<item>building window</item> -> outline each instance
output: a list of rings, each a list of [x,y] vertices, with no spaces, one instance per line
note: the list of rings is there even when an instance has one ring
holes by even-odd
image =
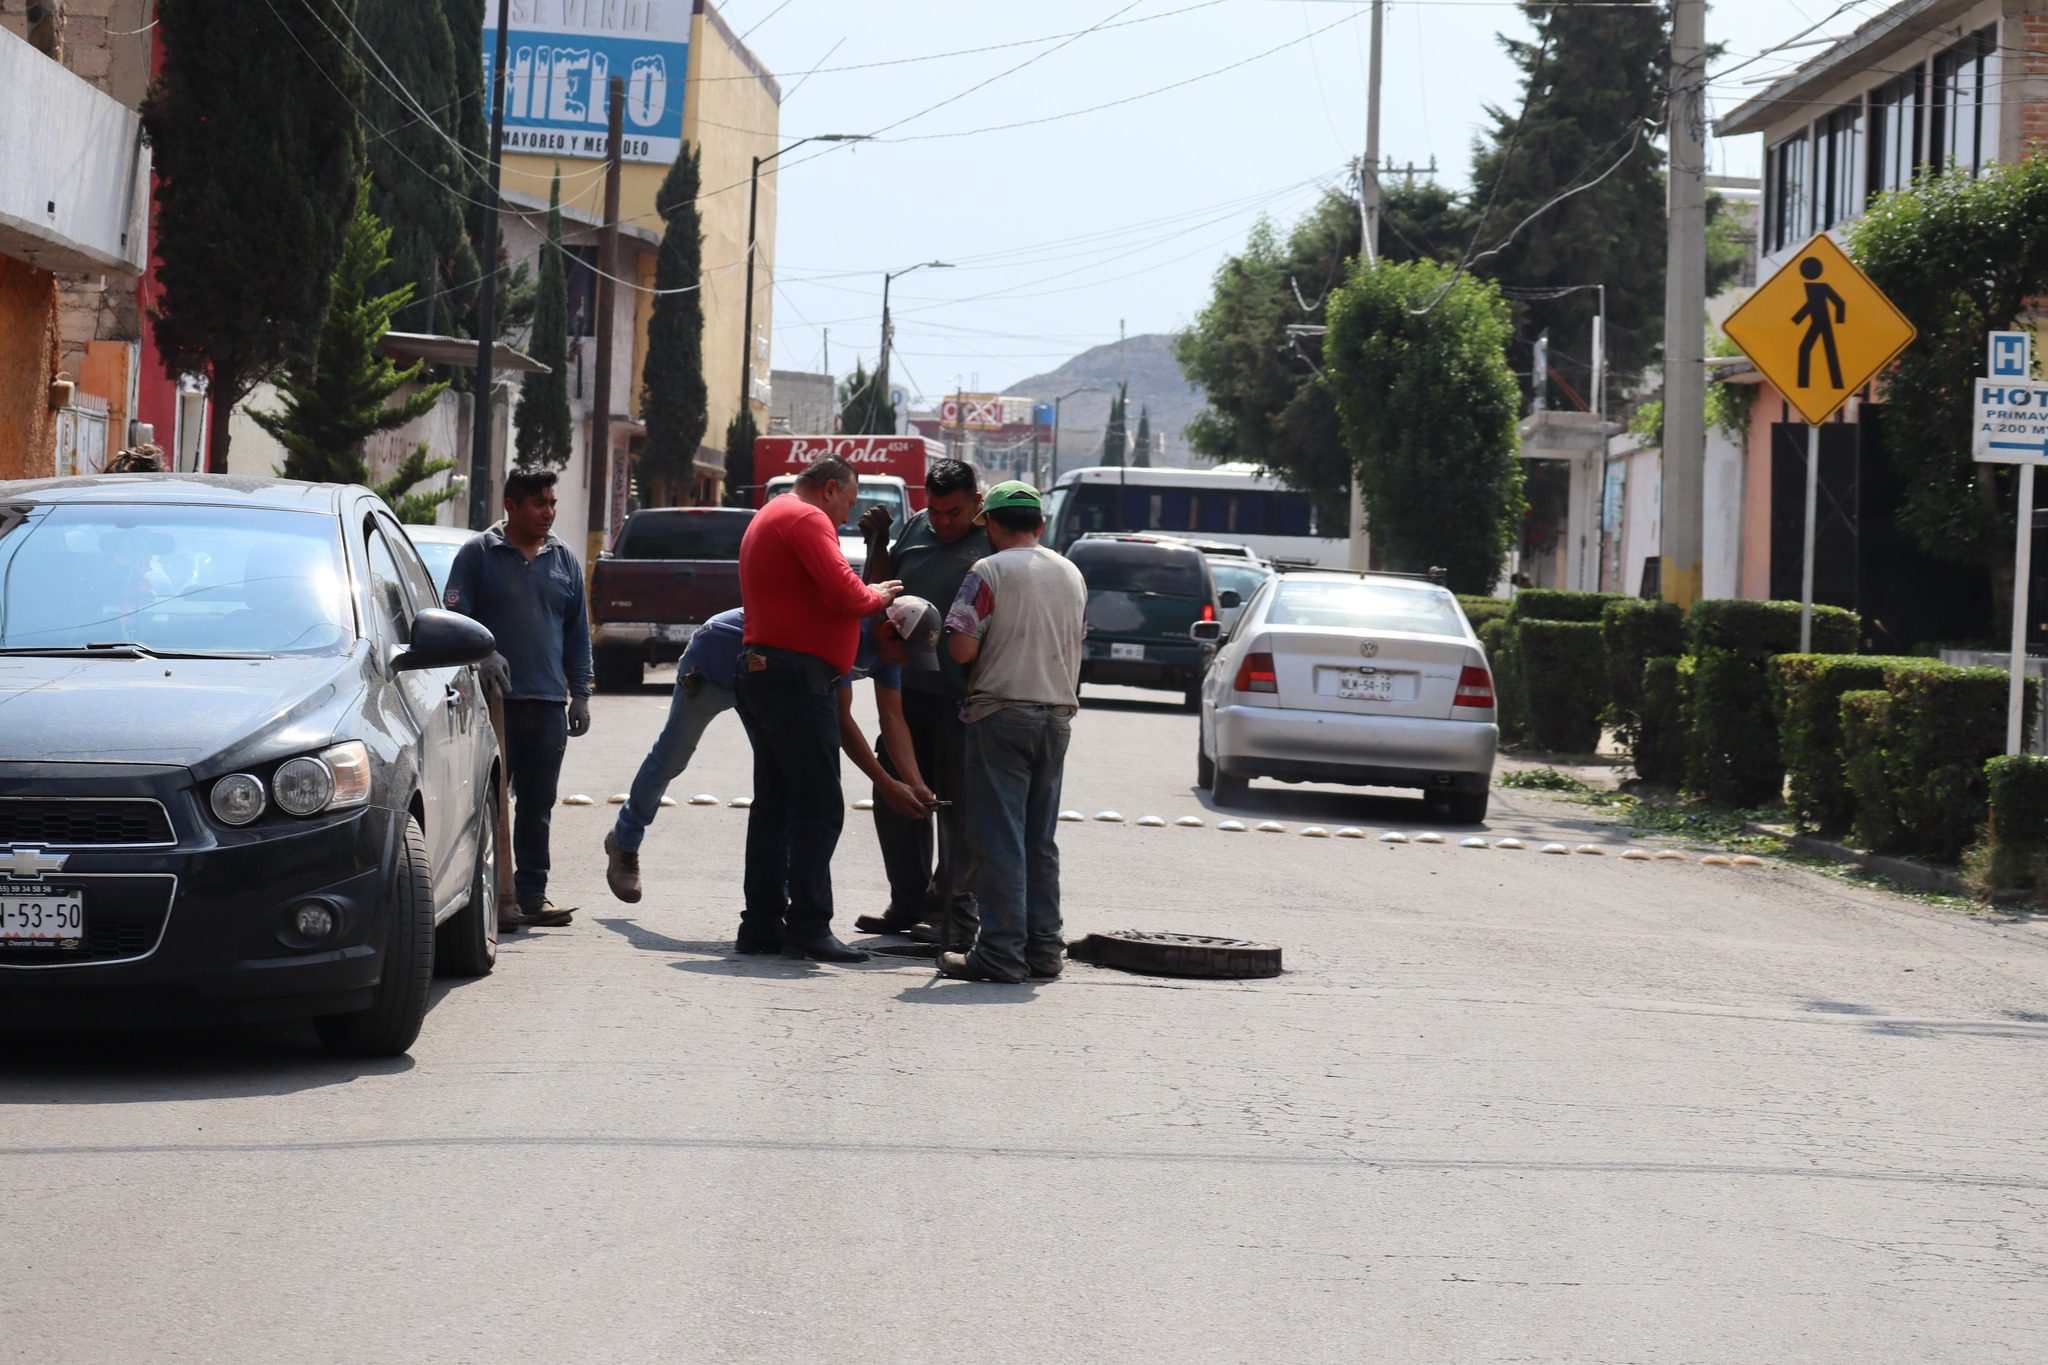
[[[1817,230],[1825,230],[1856,215],[1862,203],[1859,191],[1861,162],[1858,154],[1864,128],[1860,104],[1839,108],[1815,125],[1813,146],[1814,158],[1814,225]]]
[[[1770,148],[1767,154],[1766,194],[1768,215],[1766,241],[1768,251],[1777,252],[1806,238],[1808,217],[1807,133],[1802,132]]]
[[[1908,188],[1922,162],[1921,117],[1924,104],[1923,69],[1917,66],[1871,94],[1869,125],[1869,159],[1868,188],[1871,199],[1881,193]]]
[[[1997,59],[1996,27],[1978,31],[1934,59],[1931,104],[1931,163],[1944,170],[1952,162],[1958,169],[1974,175],[1995,159],[1997,138]]]
[[[571,337],[594,337],[596,333],[597,266],[600,252],[597,246],[565,245],[564,254],[568,332]]]

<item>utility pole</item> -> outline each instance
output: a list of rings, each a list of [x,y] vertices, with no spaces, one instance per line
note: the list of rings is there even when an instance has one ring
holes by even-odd
[[[1380,155],[1380,125],[1383,19],[1383,0],[1374,0],[1371,11],[1366,147],[1360,175],[1361,217],[1361,256],[1368,266],[1377,263],[1381,197],[1379,169]],[[1359,473],[1352,468],[1349,507],[1348,566],[1356,571],[1370,568],[1370,542],[1365,520]]]
[[[495,306],[504,130],[506,67],[508,56],[509,0],[498,0],[495,48],[490,95],[490,143],[487,206],[480,252],[477,357],[474,370],[469,525],[472,530],[484,530],[489,523],[493,432],[493,351],[496,331]]]
[[[597,308],[596,383],[592,402],[589,459],[589,492],[585,564],[593,566],[602,550],[613,503],[610,436],[614,314],[618,259],[617,255],[625,82],[624,77],[611,77],[608,88],[607,163],[597,282]]]
[[[1675,0],[1670,76],[1669,133],[1670,154],[1661,512],[1660,585],[1662,599],[1689,608],[1702,591],[1704,461],[1705,237],[1704,9],[1706,0]]]

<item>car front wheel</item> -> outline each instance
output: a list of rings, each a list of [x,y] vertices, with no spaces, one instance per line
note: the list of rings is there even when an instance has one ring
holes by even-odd
[[[1452,794],[1445,802],[1450,822],[1457,824],[1479,824],[1484,822],[1488,810],[1490,795],[1489,789],[1476,792]]]
[[[1228,773],[1218,767],[1215,771],[1211,790],[1215,801],[1221,805],[1233,805],[1242,804],[1248,796],[1249,778]]]
[[[1216,777],[1215,765],[1204,749],[1200,727],[1198,725],[1197,760],[1197,786],[1203,790],[1209,790],[1213,787]]]
[[[370,1007],[353,1013],[320,1017],[314,1023],[325,1046],[336,1052],[356,1056],[402,1056],[418,1037],[426,1013],[434,964],[435,931],[431,876],[423,832],[417,819],[407,816],[387,904],[383,908],[385,932],[381,978]]]

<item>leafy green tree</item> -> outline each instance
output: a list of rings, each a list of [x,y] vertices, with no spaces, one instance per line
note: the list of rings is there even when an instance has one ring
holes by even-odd
[[[708,392],[703,372],[702,240],[702,224],[696,204],[700,185],[699,148],[686,142],[656,196],[656,208],[665,226],[656,269],[657,296],[652,307],[642,381],[642,412],[648,435],[639,461],[640,477],[654,507],[681,503],[692,484],[697,454],[708,429]]]
[[[1127,383],[1121,385],[1113,396],[1103,439],[1102,464],[1106,466],[1122,466],[1126,464],[1128,447],[1128,437],[1126,419]]]
[[[1994,587],[2000,621],[2009,614],[2013,585],[2012,528],[2016,511],[2016,467],[1978,464],[1973,459],[1973,389],[1967,378],[1982,373],[1989,331],[2011,328],[2032,300],[2048,292],[2048,155],[2038,154],[2017,165],[1989,167],[1978,176],[1956,173],[1923,178],[1909,188],[1882,196],[1850,231],[1850,252],[1919,333],[1880,382],[1886,409],[1882,429],[1887,454],[1906,487],[1897,522],[1914,548],[1940,562],[1985,566]]]
[[[1151,463],[1151,453],[1152,439],[1148,407],[1141,407],[1141,414],[1135,439],[1132,463],[1133,467],[1149,467]]]
[[[1330,329],[1324,350],[1329,379],[1377,550],[1392,570],[1418,572],[1443,566],[1455,592],[1484,595],[1495,588],[1523,507],[1517,423],[1521,396],[1505,358],[1510,313],[1492,285],[1434,262],[1381,263],[1356,270],[1330,301]]]
[[[840,429],[847,434],[894,434],[897,428],[897,415],[893,404],[879,382],[881,376],[879,370],[871,374],[865,370],[863,364],[857,360],[855,372],[839,386],[840,410]]]
[[[370,207],[367,179],[348,223],[341,257],[332,276],[329,302],[314,358],[290,364],[277,380],[284,402],[280,413],[251,413],[255,421],[285,448],[284,477],[319,482],[366,483],[366,447],[370,436],[406,425],[432,409],[447,385],[429,383],[390,407],[390,400],[422,377],[423,364],[401,368],[382,353],[380,341],[414,290],[409,282],[385,293],[372,293],[368,285],[388,265],[391,230],[382,226]]]
[[[729,424],[725,435],[726,505],[737,507],[752,506],[754,493],[754,444],[758,434],[749,405],[736,414]]]
[[[389,505],[402,523],[429,525],[436,523],[439,507],[464,492],[465,480],[459,475],[442,488],[419,493],[408,491],[430,477],[458,468],[454,459],[432,457],[427,443],[423,440],[415,447],[392,477],[377,484],[374,490]]]
[[[572,419],[569,394],[567,294],[560,208],[560,171],[555,172],[539,271],[530,347],[532,358],[549,369],[545,374],[529,374],[522,382],[517,408],[516,462],[520,465],[566,466],[573,454]]]
[[[1652,365],[1661,351],[1664,293],[1666,188],[1662,172],[1664,154],[1653,142],[1649,124],[1666,108],[1669,9],[1577,6],[1527,0],[1520,6],[1535,31],[1535,40],[1500,39],[1522,76],[1523,96],[1515,112],[1489,106],[1493,127],[1474,155],[1471,180],[1480,198],[1477,249],[1484,252],[1515,233],[1513,242],[1478,266],[1489,277],[1525,290],[1605,284],[1609,371],[1624,381]],[[1510,359],[1518,375],[1530,373],[1533,342],[1547,329],[1554,351],[1587,356],[1599,295],[1583,289],[1557,297],[1520,303]],[[1553,198],[1612,169],[1603,181],[1545,209]],[[1541,208],[1542,217],[1516,229]]]
[[[462,109],[454,41],[442,6],[417,0],[358,0],[361,54],[366,77],[363,105],[372,185],[370,207],[392,233],[390,278],[414,285],[414,297],[397,318],[401,330],[433,330],[456,315],[453,299],[445,307],[440,297],[464,251],[465,235],[461,198],[473,178],[458,139]]]
[[[151,322],[169,374],[208,373],[212,414],[206,468],[224,473],[228,463],[231,413],[255,385],[288,363],[311,364],[356,196],[364,145],[356,111],[362,74],[346,39],[355,0],[307,0],[282,6],[271,0],[162,0],[156,11],[165,60],[140,109],[155,171],[159,302]]]

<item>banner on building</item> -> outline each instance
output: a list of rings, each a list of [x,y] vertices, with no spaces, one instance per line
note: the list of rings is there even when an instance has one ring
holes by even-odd
[[[509,153],[595,160],[604,158],[608,115],[605,92],[611,76],[626,80],[622,157],[627,161],[668,164],[680,154],[692,6],[670,0],[511,0],[506,73],[505,150]],[[497,37],[494,6],[488,6],[482,37],[485,90],[491,89]]]
[[[968,394],[944,398],[938,408],[942,424],[949,428],[990,431],[1008,427],[1028,425],[1032,419],[1033,404],[1029,398],[979,394]]]

